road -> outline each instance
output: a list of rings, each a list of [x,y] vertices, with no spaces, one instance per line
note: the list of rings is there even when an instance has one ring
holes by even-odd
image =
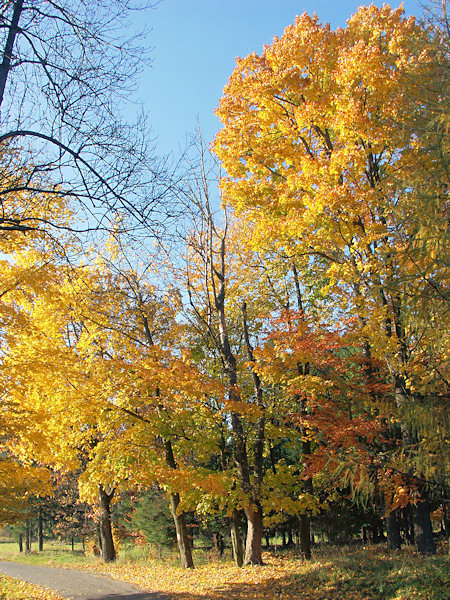
[[[157,593],[147,592],[132,585],[100,575],[95,575],[88,572],[66,569],[32,565],[13,562],[0,561],[0,573],[50,589],[67,599],[74,600],[168,600],[167,596]]]

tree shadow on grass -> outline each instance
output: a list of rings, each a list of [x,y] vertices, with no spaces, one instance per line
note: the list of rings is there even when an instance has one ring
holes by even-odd
[[[189,600],[248,600],[252,599],[263,600],[392,600],[401,597],[407,600],[448,600],[449,581],[448,576],[448,563],[444,557],[417,557],[407,560],[407,565],[403,556],[401,554],[392,556],[371,556],[359,561],[357,556],[338,556],[316,564],[312,563],[305,569],[305,563],[299,562],[299,573],[276,579],[269,579],[256,584],[228,584],[214,590],[208,595],[189,594]],[[180,597],[175,593],[171,595],[175,600]]]

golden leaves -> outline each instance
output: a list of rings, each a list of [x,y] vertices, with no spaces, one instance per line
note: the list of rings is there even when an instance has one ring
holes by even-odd
[[[50,590],[46,590],[41,587],[0,574],[0,597],[4,600],[64,600],[59,596]]]

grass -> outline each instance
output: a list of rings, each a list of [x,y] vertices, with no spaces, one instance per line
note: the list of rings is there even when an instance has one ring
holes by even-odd
[[[265,566],[237,568],[228,560],[220,560],[212,554],[196,551],[198,569],[185,571],[176,566],[175,555],[169,555],[158,561],[157,553],[141,548],[127,546],[119,549],[119,559],[115,564],[104,565],[97,557],[84,557],[79,549],[73,554],[68,546],[48,543],[44,553],[18,554],[16,545],[0,543],[0,558],[42,564],[76,567],[107,574],[151,590],[164,592],[175,600],[354,600],[447,600],[450,583],[448,576],[448,556],[443,554],[432,557],[420,557],[410,547],[398,552],[388,552],[380,546],[370,546],[366,548],[316,548],[313,560],[308,562],[292,554],[265,554]],[[21,596],[7,596],[3,599],[0,592],[0,600],[22,600]]]
[[[40,552],[34,547],[30,553],[19,553],[17,543],[9,542],[0,542],[0,560],[20,562],[29,564],[53,566],[83,566],[91,561],[96,563],[97,559],[94,557],[85,557],[80,543],[76,545],[74,553],[71,550],[71,546],[57,541],[49,541],[45,543],[44,551]]]

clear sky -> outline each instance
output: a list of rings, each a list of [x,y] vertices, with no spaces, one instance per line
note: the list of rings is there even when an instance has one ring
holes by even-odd
[[[221,124],[214,114],[224,87],[235,65],[235,57],[244,56],[254,51],[260,53],[264,44],[270,44],[275,35],[280,36],[286,27],[293,22],[297,14],[316,12],[322,22],[329,22],[333,28],[344,27],[346,21],[364,1],[360,0],[164,0],[154,9],[139,15],[139,21],[150,29],[147,42],[153,48],[152,65],[145,69],[140,80],[139,98],[148,112],[151,125],[157,141],[157,154],[165,154],[173,152],[176,156],[186,143],[187,136],[196,129],[197,117],[206,142],[212,140]],[[421,16],[420,0],[404,0],[405,14]],[[397,7],[400,2],[392,2],[391,7]],[[380,7],[384,3],[374,1]]]

